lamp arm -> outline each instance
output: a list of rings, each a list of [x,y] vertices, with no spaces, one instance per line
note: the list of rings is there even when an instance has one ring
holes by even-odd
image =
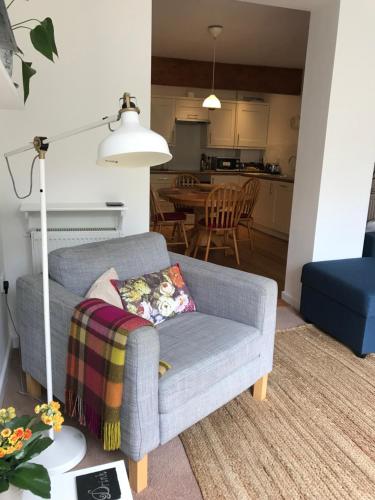
[[[47,138],[43,139],[42,144],[47,145],[54,142],[77,135],[84,132],[115,122],[119,120],[119,113],[113,115],[104,117],[100,120],[84,126]],[[4,154],[6,158],[16,155],[29,150],[35,149],[34,143],[30,143],[22,147],[15,149]]]

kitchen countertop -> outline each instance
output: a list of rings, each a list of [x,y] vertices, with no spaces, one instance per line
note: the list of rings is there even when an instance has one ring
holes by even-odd
[[[260,179],[270,180],[282,182],[294,183],[294,178],[290,176],[270,174],[263,172],[236,171],[232,172],[228,171],[222,171],[208,170],[204,171],[186,170],[177,170],[151,169],[150,172],[152,174],[190,174],[194,175],[198,177],[208,175],[206,176],[217,175],[238,175],[248,177],[256,177]]]

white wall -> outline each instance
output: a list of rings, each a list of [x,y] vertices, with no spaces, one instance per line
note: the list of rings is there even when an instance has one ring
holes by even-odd
[[[26,30],[16,30],[17,39],[25,54],[26,60],[32,60],[38,72],[31,82],[30,96],[23,111],[0,111],[0,151],[4,152],[29,142],[35,135],[52,135],[97,120],[101,117],[117,111],[120,97],[126,89],[136,96],[141,110],[141,123],[149,125],[150,104],[151,38],[151,0],[113,0],[106,2],[99,0],[34,0],[30,2],[15,2],[10,9],[11,21],[15,22],[32,17],[41,18],[50,16],[54,22],[59,58],[54,65],[33,50]],[[56,202],[124,200],[128,207],[126,230],[129,234],[148,231],[149,191],[149,168],[125,169],[102,168],[95,165],[97,144],[109,132],[104,127],[52,145],[47,156],[47,199]],[[15,198],[3,163],[0,173],[1,204],[4,224],[4,253],[6,277],[11,281],[11,294],[13,299],[15,279],[30,271],[29,242],[25,233],[25,222],[19,212],[20,201]],[[29,153],[12,159],[18,187],[23,193],[27,188],[30,162],[33,154]],[[36,171],[34,177],[34,192],[31,201],[38,200],[38,176]]]
[[[299,306],[301,266],[310,261],[341,259],[361,256],[364,236],[375,153],[373,118],[375,114],[374,84],[375,78],[375,66],[373,60],[375,48],[375,34],[372,23],[375,16],[375,3],[371,0],[341,0],[339,5],[334,1],[312,10],[302,106],[302,115],[295,184],[285,290],[284,297],[294,305]]]
[[[296,155],[297,151],[298,137],[299,131],[296,125],[294,129],[291,125],[291,119],[297,120],[300,114],[301,108],[301,96],[273,94],[269,94],[266,99],[270,106],[270,112],[267,145],[265,153],[265,160],[270,163],[278,162],[282,167],[283,174],[294,176],[295,170],[295,161],[289,163],[289,158]]]

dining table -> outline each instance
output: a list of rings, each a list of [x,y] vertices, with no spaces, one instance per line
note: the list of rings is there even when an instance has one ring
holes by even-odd
[[[212,190],[218,186],[214,184],[197,184],[189,187],[179,187],[161,188],[157,191],[160,198],[171,203],[175,206],[193,209],[195,217],[195,223],[193,227],[189,232],[189,245],[184,254],[190,256],[194,251],[196,245],[199,228],[199,222],[204,218],[206,201],[209,194]],[[212,243],[213,247],[218,246],[222,247],[223,241],[223,236],[219,234],[212,235]],[[204,245],[204,240],[201,241]]]

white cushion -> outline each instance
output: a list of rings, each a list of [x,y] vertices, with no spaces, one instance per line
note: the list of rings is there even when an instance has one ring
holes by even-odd
[[[116,289],[112,284],[110,280],[118,280],[119,278],[117,272],[114,268],[110,268],[99,277],[94,283],[86,294],[86,298],[96,298],[101,299],[106,302],[110,304],[119,308],[123,309],[123,305],[120,297]]]

